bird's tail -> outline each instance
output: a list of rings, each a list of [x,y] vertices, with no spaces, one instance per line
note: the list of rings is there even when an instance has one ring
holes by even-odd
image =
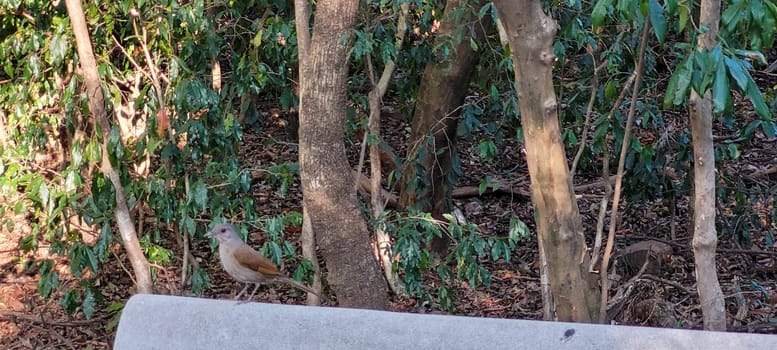
[[[288,277],[283,276],[278,278],[283,282],[288,284],[298,289],[315,295],[325,301],[329,301],[329,299],[325,297],[320,293],[312,288],[305,285],[293,279]]]

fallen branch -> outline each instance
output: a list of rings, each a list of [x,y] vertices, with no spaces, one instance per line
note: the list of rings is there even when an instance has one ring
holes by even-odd
[[[756,178],[766,176],[777,173],[777,166],[773,166],[768,168],[752,172],[752,173],[747,176],[751,178]]]
[[[489,185],[483,193],[480,193],[480,188],[477,186],[465,186],[452,189],[452,197],[457,199],[473,197],[478,197],[485,194],[502,193],[528,199],[532,196],[529,191],[502,185],[498,184]],[[358,180],[358,189],[365,194],[371,194],[371,178],[364,174],[358,174],[354,170],[354,175]],[[398,202],[397,196],[388,190],[382,189],[382,196],[385,200],[388,207],[396,207]],[[597,181],[592,183],[579,185],[574,187],[574,192],[580,192],[588,190],[592,188],[604,186],[606,184],[602,181]],[[612,180],[616,176],[611,176]]]
[[[528,199],[532,195],[528,191],[517,189],[515,189],[510,186],[504,186],[500,184],[495,184],[493,185],[489,185],[486,189],[482,194],[488,194],[495,193],[499,192],[516,196],[523,197]],[[476,197],[481,195],[479,186],[465,186],[463,187],[458,187],[452,190],[452,198],[459,198]]]
[[[696,295],[696,292],[694,292],[677,282],[665,279],[653,275],[647,274],[643,274],[642,278],[651,280],[669,285],[678,289],[688,295]]]
[[[365,175],[354,172],[354,176],[358,179],[358,189],[362,192],[367,194],[371,194],[371,178]],[[395,207],[397,206],[398,200],[397,196],[390,192],[384,189],[380,189],[382,190],[381,197],[385,199],[386,202],[386,206]]]
[[[55,326],[62,326],[75,327],[85,325],[90,325],[95,323],[99,323],[103,320],[111,316],[112,315],[105,315],[95,316],[94,318],[86,320],[46,320],[42,314],[36,315],[13,311],[5,311],[0,311],[0,321],[7,321],[14,322],[19,319],[32,323],[37,324]]]

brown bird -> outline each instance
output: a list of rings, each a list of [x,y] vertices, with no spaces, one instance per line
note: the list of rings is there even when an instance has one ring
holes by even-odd
[[[256,285],[246,302],[250,301],[261,284],[266,283],[278,282],[285,283],[306,292],[316,295],[325,300],[318,292],[303,284],[282,274],[274,263],[269,259],[263,256],[242,241],[231,225],[227,224],[217,224],[212,230],[206,233],[205,237],[214,237],[219,243],[219,255],[222,266],[227,273],[236,280],[246,284],[236,297],[235,301],[239,299],[251,284]]]

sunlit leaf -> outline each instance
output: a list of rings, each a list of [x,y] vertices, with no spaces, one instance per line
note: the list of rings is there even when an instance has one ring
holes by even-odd
[[[65,57],[69,44],[66,36],[60,35],[54,35],[49,43],[49,52],[54,60],[53,64],[59,65]]]
[[[527,225],[523,221],[513,215],[510,220],[508,235],[509,241],[512,245],[523,239],[527,239],[531,237],[531,233]]]

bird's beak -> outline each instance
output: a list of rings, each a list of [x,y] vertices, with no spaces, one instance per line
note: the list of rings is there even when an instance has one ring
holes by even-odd
[[[214,236],[213,232],[211,231],[209,231],[205,233],[204,236],[208,238],[213,238]]]

